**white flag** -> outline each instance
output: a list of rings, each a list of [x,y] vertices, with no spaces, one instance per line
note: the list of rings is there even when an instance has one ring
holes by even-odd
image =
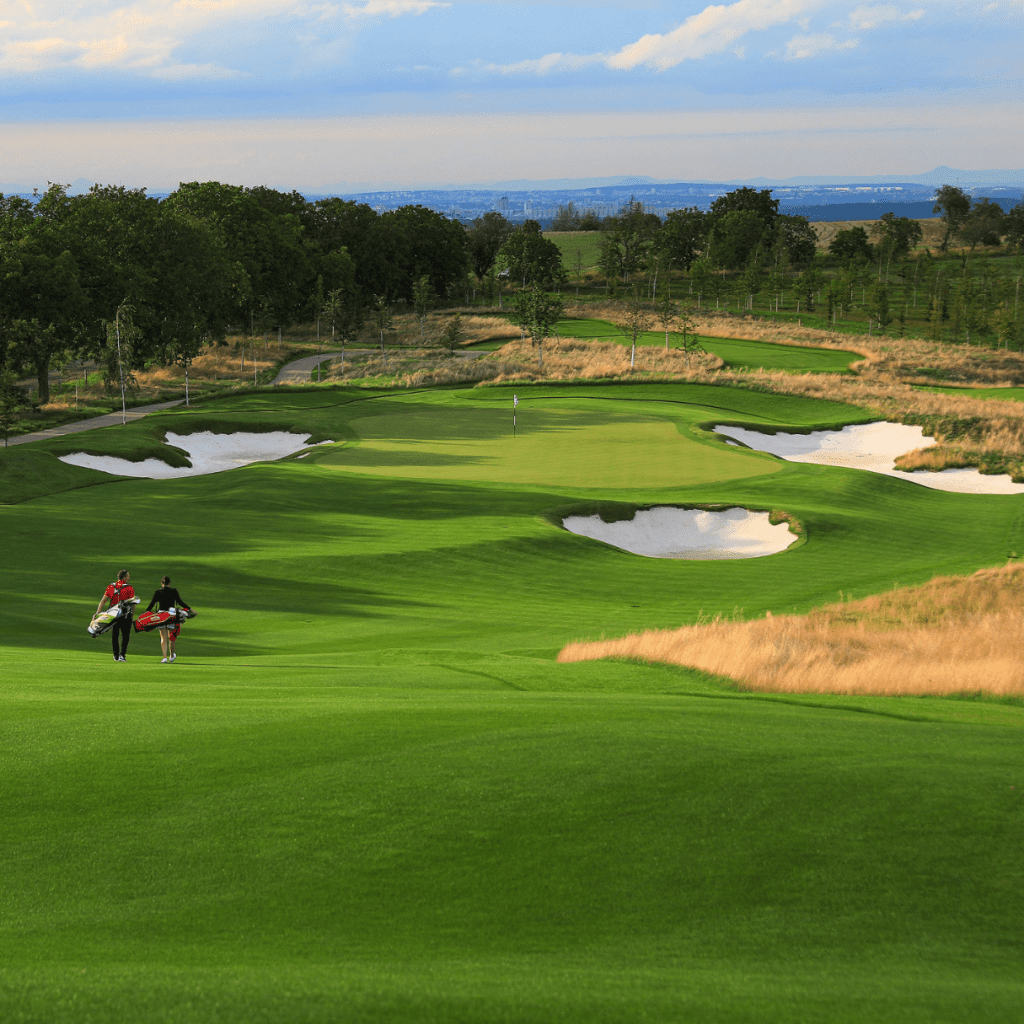
[[[519,404],[517,395],[514,394],[513,398],[514,404],[514,408],[516,408]]]

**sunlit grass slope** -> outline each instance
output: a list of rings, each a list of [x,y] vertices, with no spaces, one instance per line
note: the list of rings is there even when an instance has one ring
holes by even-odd
[[[318,1022],[993,1021],[1012,1019],[1022,1002],[1022,709],[1011,705],[918,699],[747,696],[694,671],[620,663],[556,664],[554,655],[568,639],[691,622],[701,613],[805,610],[835,597],[999,563],[1019,540],[1022,504],[1015,497],[951,495],[852,470],[796,465],[729,449],[692,428],[713,420],[833,426],[861,418],[853,408],[710,386],[523,388],[519,410],[555,459],[557,437],[594,465],[586,484],[559,484],[500,454],[502,424],[513,392],[495,388],[394,395],[345,390],[252,395],[129,425],[115,441],[120,454],[148,447],[164,428],[274,425],[346,442],[299,459],[174,481],[112,480],[83,470],[94,484],[2,507],[0,785],[5,813],[0,850],[0,1007],[4,1021]],[[691,563],[638,558],[556,528],[557,511],[602,503],[736,503],[791,512],[807,529],[807,542],[768,559]],[[145,600],[166,572],[201,615],[184,627],[176,665],[160,666],[156,636],[135,636],[123,666],[84,628],[104,586],[123,565]],[[682,482],[653,481],[607,458],[588,435],[613,426],[630,434],[641,468],[662,444],[678,453]],[[420,445],[422,475],[346,470],[341,457],[389,442]],[[454,435],[477,440],[511,476],[439,458]],[[701,482],[685,472],[705,452],[737,470]],[[37,448],[40,468],[55,461],[50,441]]]

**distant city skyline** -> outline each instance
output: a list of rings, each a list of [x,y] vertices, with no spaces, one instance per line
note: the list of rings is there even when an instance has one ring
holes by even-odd
[[[553,6],[534,0],[353,0],[339,4],[309,0],[139,0],[120,6],[110,0],[40,1],[4,6],[0,52],[0,104],[4,120],[0,180],[21,183],[85,179],[162,189],[199,178],[312,190],[342,184],[351,191],[628,175],[687,181],[919,175],[937,167],[1024,168],[1022,69],[1024,0],[856,3],[848,0],[737,0],[720,4],[673,0],[565,0]]]

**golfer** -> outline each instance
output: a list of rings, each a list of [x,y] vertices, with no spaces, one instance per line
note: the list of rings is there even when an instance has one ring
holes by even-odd
[[[182,599],[177,589],[170,586],[170,577],[165,575],[161,579],[161,586],[154,594],[146,610],[150,611],[156,606],[159,611],[167,611],[173,608],[185,608],[189,607]],[[177,622],[172,627],[164,626],[159,628],[162,657],[161,663],[170,663],[176,659],[175,646],[176,640],[180,633],[181,623]]]
[[[116,619],[111,630],[113,657],[115,661],[125,662],[127,648],[132,632],[133,606],[129,605],[126,613]],[[97,615],[108,606],[135,598],[135,592],[130,583],[130,573],[126,570],[120,570],[117,575],[117,580],[108,586],[97,607]]]

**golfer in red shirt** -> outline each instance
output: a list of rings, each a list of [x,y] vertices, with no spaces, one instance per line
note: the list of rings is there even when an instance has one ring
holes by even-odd
[[[125,662],[127,648],[132,630],[133,611],[130,605],[127,613],[116,620],[111,630],[113,657],[115,661]],[[110,605],[135,598],[135,592],[130,583],[130,573],[126,570],[121,570],[117,576],[117,580],[108,586],[97,608],[97,614]]]

